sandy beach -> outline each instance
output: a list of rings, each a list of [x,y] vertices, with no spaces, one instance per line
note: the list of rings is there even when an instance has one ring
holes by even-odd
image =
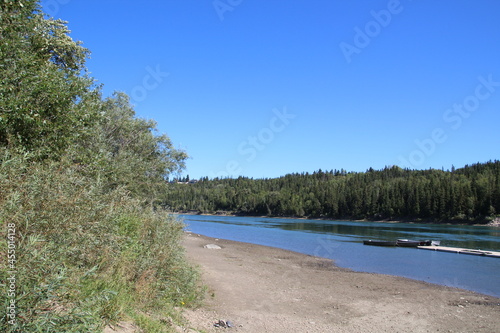
[[[184,243],[189,260],[201,267],[203,283],[208,287],[206,299],[201,307],[184,313],[190,324],[180,331],[189,332],[341,332],[498,332],[500,328],[500,299],[471,292],[393,276],[356,272],[336,267],[332,261],[274,248],[211,238],[186,232]],[[229,321],[233,327],[225,328],[213,326],[218,320]],[[220,249],[205,248],[210,244],[217,245]]]

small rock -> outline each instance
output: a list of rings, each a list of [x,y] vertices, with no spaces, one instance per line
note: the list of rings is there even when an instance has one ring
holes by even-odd
[[[217,250],[221,249],[221,247],[215,244],[208,244],[203,247],[206,249],[213,249]]]
[[[216,327],[221,327],[225,328],[226,326],[226,322],[224,320],[220,320],[213,325]]]
[[[233,327],[234,325],[231,321],[227,320],[226,322],[226,326],[229,328]]]

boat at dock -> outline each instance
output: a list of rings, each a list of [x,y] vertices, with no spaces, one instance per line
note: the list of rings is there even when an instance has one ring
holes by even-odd
[[[397,241],[392,241],[374,240],[364,240],[363,243],[364,245],[383,246],[395,246],[397,245]]]
[[[428,246],[432,245],[430,240],[425,240],[423,241],[419,240],[399,239],[395,241],[379,240],[364,240],[363,243],[364,245],[383,246],[392,246],[409,247]]]
[[[396,243],[398,245],[396,246],[405,247],[409,247],[426,246],[430,246],[432,242],[429,240],[416,240],[402,239],[398,239]]]
[[[379,240],[364,240],[363,243],[365,245],[380,246],[391,247],[412,247],[420,249],[447,252],[464,254],[480,256],[500,258],[500,252],[494,251],[489,251],[477,249],[472,249],[452,247],[441,246],[440,241],[420,240],[399,239],[395,241]]]

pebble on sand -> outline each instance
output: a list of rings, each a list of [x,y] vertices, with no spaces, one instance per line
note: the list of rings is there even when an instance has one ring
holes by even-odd
[[[213,249],[217,250],[221,249],[221,247],[215,244],[208,244],[203,247],[207,249],[212,249],[213,251]]]

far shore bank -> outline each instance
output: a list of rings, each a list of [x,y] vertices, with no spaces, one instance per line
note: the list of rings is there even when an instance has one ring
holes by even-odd
[[[203,282],[207,287],[207,298],[199,309],[185,311],[185,316],[189,321],[187,329],[206,332],[220,332],[222,328],[213,326],[221,320],[230,323],[234,332],[377,332],[495,332],[500,324],[500,299],[467,291],[394,276],[356,272],[338,267],[330,260],[270,247],[212,238],[192,233],[186,232],[183,243],[189,260],[201,268]]]
[[[491,221],[483,223],[471,222],[442,221],[441,222],[433,221],[414,220],[410,219],[407,220],[403,219],[399,220],[389,219],[335,219],[328,217],[305,217],[283,216],[250,215],[241,214],[234,212],[226,211],[218,213],[202,213],[195,211],[186,211],[182,212],[173,212],[173,214],[184,215],[216,216],[225,216],[244,217],[267,218],[292,219],[307,220],[330,221],[364,222],[372,222],[395,223],[433,224],[446,225],[466,225],[479,226],[500,227],[500,216]]]

